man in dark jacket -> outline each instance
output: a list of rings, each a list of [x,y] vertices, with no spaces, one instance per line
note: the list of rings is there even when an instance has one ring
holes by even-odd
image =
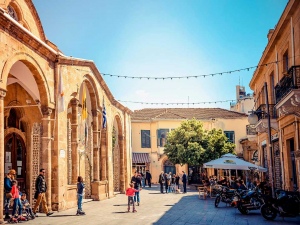
[[[36,187],[36,192],[34,197],[37,199],[35,205],[33,209],[34,214],[36,214],[36,211],[41,202],[42,202],[42,205],[47,216],[49,216],[53,214],[53,212],[49,212],[47,205],[46,199],[46,195],[45,194],[47,190],[47,186],[46,181],[44,175],[45,177],[45,169],[40,169],[40,173],[38,177],[36,178],[35,189]]]
[[[163,188],[165,183],[165,179],[164,172],[163,170],[159,176],[160,189],[161,193],[164,193]]]
[[[150,172],[149,171],[148,169],[146,172],[146,180],[148,184],[148,185],[151,189],[151,181],[152,177]]]
[[[134,185],[134,189],[139,190],[140,190],[141,184],[141,179],[140,175],[137,172],[137,170],[134,174],[134,175],[131,179],[131,183],[135,184]],[[140,191],[136,192],[135,191],[134,202],[137,202],[137,206],[141,205],[140,204],[140,199],[139,192]]]
[[[183,186],[183,193],[186,193],[186,189],[187,177],[186,173],[183,171],[182,170],[183,174],[182,178]]]

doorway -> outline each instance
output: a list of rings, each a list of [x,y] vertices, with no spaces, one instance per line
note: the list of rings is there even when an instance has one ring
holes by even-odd
[[[5,137],[5,141],[4,146],[5,144],[5,159],[4,157],[5,174],[7,174],[11,168],[16,170],[16,179],[18,182],[19,189],[22,193],[23,192],[25,191],[26,183],[26,149],[24,141],[20,135],[16,133],[10,133]]]

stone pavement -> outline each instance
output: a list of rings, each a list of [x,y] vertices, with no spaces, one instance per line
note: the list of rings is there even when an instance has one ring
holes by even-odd
[[[133,225],[137,224],[142,225],[146,224],[163,225],[190,225],[194,224],[207,225],[261,225],[265,224],[276,225],[284,225],[288,224],[293,225],[300,224],[300,217],[294,218],[287,218],[284,220],[278,216],[274,221],[267,221],[261,216],[259,211],[252,211],[247,215],[243,215],[234,208],[226,207],[224,203],[220,203],[220,208],[214,208],[214,199],[200,200],[194,187],[188,188],[188,194],[159,194],[159,188],[156,184],[151,188],[146,188],[140,192],[141,198],[141,205],[136,207],[138,213],[127,213],[127,197],[121,193],[114,198],[102,201],[93,201],[83,204],[83,208],[86,213],[86,216],[76,216],[76,208],[54,213],[51,217],[47,217],[43,214],[39,213],[39,217],[34,220],[21,223],[33,225],[41,224],[46,225],[62,225],[66,224],[79,225],[85,224],[90,225],[99,225],[103,224],[114,225]]]

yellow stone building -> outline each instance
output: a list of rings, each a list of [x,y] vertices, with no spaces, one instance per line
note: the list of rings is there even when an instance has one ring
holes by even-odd
[[[218,108],[155,108],[151,109],[134,110],[131,117],[132,129],[132,149],[133,155],[132,164],[133,162],[132,168],[141,171],[148,169],[152,175],[152,182],[157,183],[159,175],[161,171],[176,173],[181,175],[183,170],[190,176],[192,169],[196,180],[196,175],[201,171],[195,171],[199,168],[188,168],[188,165],[181,166],[172,164],[164,153],[164,146],[168,132],[179,127],[182,121],[194,118],[203,122],[203,129],[210,130],[214,128],[223,130],[228,139],[236,145],[236,153],[240,156],[242,156],[243,150],[242,146],[238,141],[246,137],[246,127],[248,123],[246,114]]]
[[[40,168],[46,169],[46,179],[48,184],[47,199],[48,206],[54,210],[70,208],[76,206],[76,184],[78,175],[83,176],[86,184],[86,198],[97,200],[113,197],[115,192],[124,192],[130,180],[131,166],[130,110],[119,103],[114,98],[93,61],[68,57],[63,54],[56,45],[46,39],[40,19],[31,0],[16,0],[10,1],[0,0],[0,7],[0,170],[0,193],[3,193],[3,182],[5,174],[12,168],[16,170],[20,188],[32,197],[34,192],[34,184]],[[0,221],[3,217],[3,195],[0,195]],[[106,112],[106,127],[103,117]]]
[[[270,29],[267,36],[268,42],[264,50],[255,72],[250,83],[250,88],[255,92],[255,108],[257,112],[258,120],[255,126],[258,132],[257,141],[258,149],[257,156],[261,165],[269,169],[269,179],[272,184],[274,179],[274,187],[290,190],[300,187],[300,87],[300,0],[290,0],[287,5],[274,29]],[[270,135],[268,135],[268,116],[270,116],[270,122],[271,128]],[[269,114],[268,111],[267,102],[269,106]]]

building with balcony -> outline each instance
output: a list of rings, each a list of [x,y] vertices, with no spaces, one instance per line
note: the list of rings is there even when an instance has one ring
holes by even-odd
[[[153,108],[149,109],[135,110],[131,116],[132,138],[132,148],[133,156],[132,165],[133,169],[142,170],[149,169],[152,175],[152,182],[158,182],[158,177],[161,171],[176,173],[181,173],[182,169],[189,172],[188,165],[182,167],[179,165],[173,165],[164,153],[164,148],[167,138],[168,132],[179,127],[182,121],[194,118],[203,122],[203,129],[210,130],[214,128],[223,130],[229,141],[235,143],[236,147],[236,153],[241,156],[243,149],[239,141],[241,138],[246,136],[247,115],[243,113],[240,113],[218,108]],[[196,173],[201,171],[195,171],[200,168],[194,168],[192,172]]]
[[[270,182],[274,182],[274,187],[292,190],[300,187],[300,88],[300,1],[296,0],[290,0],[282,14],[275,28],[270,30],[267,36],[268,42],[259,61],[258,66],[250,82],[250,88],[255,92],[255,107],[258,121],[255,127],[258,133],[257,141],[258,149],[258,160],[262,166],[268,168],[272,165],[272,172],[269,168],[269,176]],[[270,124],[271,130],[268,136],[268,119],[270,119]]]

